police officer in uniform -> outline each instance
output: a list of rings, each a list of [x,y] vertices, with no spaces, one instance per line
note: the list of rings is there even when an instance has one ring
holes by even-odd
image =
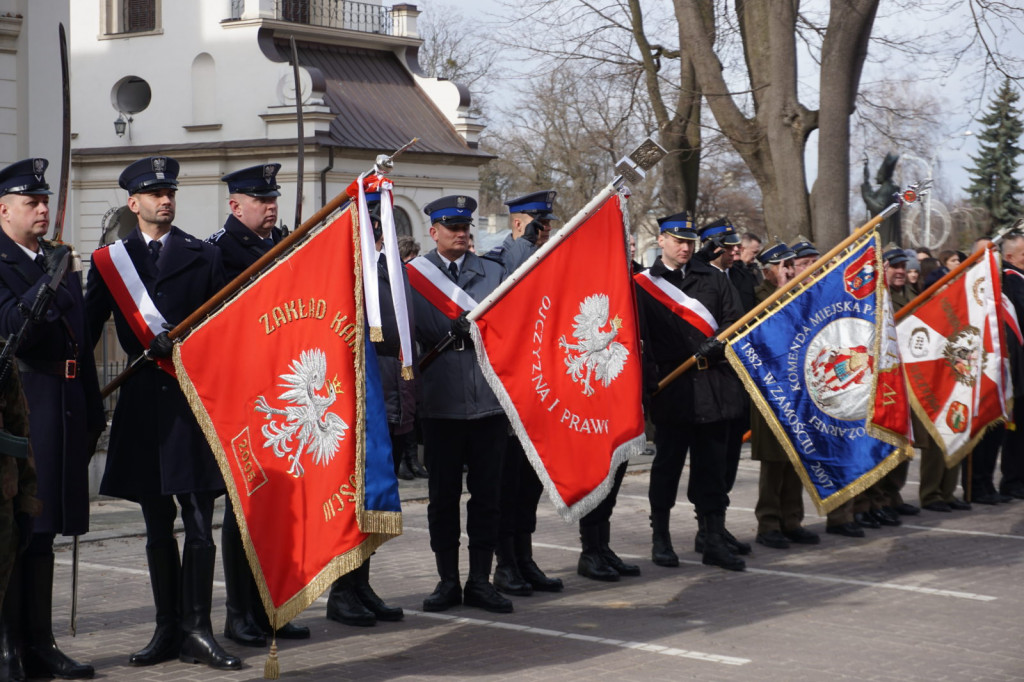
[[[687,494],[696,511],[699,528],[703,533],[703,563],[733,570],[744,570],[745,564],[727,540],[724,517],[729,503],[727,480],[727,447],[731,422],[741,415],[746,396],[738,378],[724,360],[724,344],[692,325],[641,287],[637,286],[637,299],[643,339],[646,393],[651,394],[656,383],[693,355],[698,356],[698,365],[649,398],[657,451],[652,465],[649,495],[652,527],[652,558],[657,565],[678,566],[678,558],[673,549],[669,532],[670,511],[675,504],[679,480],[688,450],[692,459]],[[723,273],[692,256],[699,236],[685,212],[659,219],[661,256],[647,271],[698,302],[713,316],[718,332],[738,320],[742,313],[740,298]]]
[[[784,549],[792,544],[818,544],[821,537],[801,525],[804,516],[802,483],[795,468],[759,410],[753,410],[751,418],[751,443],[752,459],[760,462],[760,472],[755,516],[758,522],[757,543],[771,548]],[[792,249],[782,242],[774,245],[758,256],[764,275],[764,281],[755,292],[757,303],[763,302],[779,287],[787,283],[797,271],[794,264],[798,248],[808,256],[813,247],[806,239]]]
[[[24,664],[26,675],[83,678],[94,675],[92,666],[80,664],[63,654],[54,641],[51,621],[54,554],[52,545],[56,534],[79,535],[88,531],[88,476],[89,446],[106,426],[86,322],[80,274],[69,268],[43,321],[32,326],[16,354],[30,413],[30,428],[43,513],[35,522],[32,538],[15,570],[4,606],[8,626],[19,629],[23,640]],[[20,328],[24,320],[20,306],[31,307],[39,289],[49,284],[61,259],[71,250],[67,246],[51,244],[43,239],[49,226],[48,200],[51,193],[43,175],[48,161],[39,158],[20,161],[0,171],[0,333],[6,338]]]
[[[534,591],[558,592],[563,589],[562,580],[546,576],[532,558],[532,535],[536,529],[536,512],[543,488],[518,439],[514,434],[510,433],[502,471],[501,500],[501,514],[494,581],[495,587],[503,593],[520,596],[529,596]],[[505,263],[506,254],[512,251],[513,241],[524,240],[536,247],[544,246],[550,236],[551,222],[558,219],[552,212],[557,191],[547,190],[532,193],[506,201],[510,214],[509,221],[511,232],[503,244],[483,257],[502,263],[507,268],[519,263]]]
[[[498,537],[501,469],[507,442],[507,420],[498,401],[483,376],[474,353],[465,314],[451,320],[417,291],[412,295],[417,337],[424,349],[433,349],[450,334],[457,339],[423,371],[421,411],[429,492],[428,521],[430,540],[440,579],[433,593],[424,600],[424,611],[443,611],[463,603],[493,612],[506,613],[513,611],[512,603],[496,591],[489,578]],[[508,274],[502,265],[469,252],[469,232],[476,201],[468,196],[453,195],[435,200],[423,207],[431,222],[430,234],[437,247],[422,257],[475,300],[482,301]],[[466,511],[469,542],[469,576],[464,586],[459,583],[460,508],[464,464],[467,468],[466,484],[470,495]]]
[[[415,442],[415,435],[412,431],[415,406],[413,381],[402,378],[401,342],[386,257],[383,248],[383,233],[380,216],[381,192],[377,175],[364,178],[364,196],[372,226],[377,254],[378,298],[380,308],[382,340],[373,344],[382,386],[392,447],[392,457],[397,459],[410,435]],[[369,583],[370,561],[368,557],[359,567],[335,580],[329,594],[326,612],[327,618],[350,626],[373,626],[378,621],[401,621],[404,617],[403,608],[389,606],[376,594]],[[412,300],[407,278],[403,276],[407,304]],[[353,182],[348,189],[349,196],[358,197],[358,185]],[[410,318],[410,329],[415,328]]]
[[[152,362],[145,364],[121,386],[114,415],[101,493],[140,502],[147,529],[147,555],[156,608],[156,630],[148,646],[130,656],[131,665],[149,666],[176,657],[185,662],[201,662],[218,669],[240,669],[241,661],[224,650],[213,636],[210,615],[216,549],[212,532],[214,498],[224,492],[224,484],[212,452],[175,378]],[[120,174],[119,185],[129,194],[127,206],[137,216],[138,226],[121,242],[131,266],[167,325],[178,324],[224,286],[226,282],[219,249],[173,226],[179,162],[167,157],[147,157],[131,164]],[[86,296],[90,327],[95,338],[112,313],[121,347],[133,358],[148,350],[152,358],[168,358],[174,348],[165,331],[157,335],[146,348],[134,332],[95,264],[89,274]],[[185,533],[184,553],[180,560],[173,525],[178,512],[175,498],[180,506]]]
[[[222,229],[206,240],[220,249],[226,280],[231,281],[260,258],[282,239],[282,232],[277,226],[277,202],[281,192],[275,178],[281,164],[273,163],[253,166],[224,175],[220,181],[227,183],[229,193],[228,202],[230,213]],[[272,629],[261,602],[243,546],[240,531],[231,501],[226,499],[221,538],[221,553],[227,598],[224,636],[244,646],[265,647]],[[277,630],[276,636],[285,639],[305,639],[310,637],[309,628],[288,623]]]

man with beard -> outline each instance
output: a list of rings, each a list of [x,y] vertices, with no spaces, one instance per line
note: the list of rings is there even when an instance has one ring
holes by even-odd
[[[216,669],[240,669],[242,660],[227,653],[213,636],[210,615],[216,551],[212,530],[214,500],[226,490],[217,463],[169,364],[174,345],[166,331],[157,333],[158,325],[168,329],[181,322],[225,285],[220,250],[174,227],[179,162],[167,157],[147,157],[131,164],[120,175],[119,184],[129,194],[127,204],[139,224],[125,239],[94,252],[86,294],[89,324],[95,338],[112,313],[122,349],[133,359],[144,353],[158,362],[146,363],[121,385],[112,424],[106,467],[99,492],[140,503],[147,530],[146,550],[156,610],[156,630],[148,645],[128,658],[131,665],[150,666],[176,657],[183,662],[204,663]],[[180,559],[173,526],[178,512],[179,504],[185,533],[184,554]],[[137,325],[142,307],[163,322]],[[128,295],[115,297],[112,291],[128,291]]]

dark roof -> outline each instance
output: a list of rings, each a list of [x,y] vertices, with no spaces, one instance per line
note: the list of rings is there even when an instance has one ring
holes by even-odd
[[[470,147],[415,81],[393,52],[340,46],[300,43],[297,47],[300,65],[318,69],[326,80],[325,102],[338,117],[330,125],[330,137],[337,146],[383,152],[398,149],[415,136],[420,140],[408,153],[427,153],[490,158],[486,153]]]

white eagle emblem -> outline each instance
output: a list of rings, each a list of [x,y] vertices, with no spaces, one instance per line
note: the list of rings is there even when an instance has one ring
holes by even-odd
[[[599,380],[607,388],[624,368],[630,351],[622,344],[614,341],[622,325],[622,320],[617,316],[609,321],[609,297],[603,293],[587,296],[580,304],[580,313],[574,317],[573,336],[580,343],[568,344],[565,334],[559,338],[559,345],[565,350],[567,371],[575,383],[582,383],[582,392],[588,397],[594,394],[591,379]]]
[[[261,428],[266,440],[263,447],[270,447],[278,458],[288,456],[290,464],[289,474],[297,478],[305,475],[300,459],[304,453],[311,453],[313,463],[326,467],[334,457],[349,427],[339,416],[329,411],[340,389],[336,379],[327,381],[327,356],[322,350],[314,348],[300,353],[300,359],[292,362],[288,373],[279,376],[285,382],[278,385],[286,389],[278,398],[289,403],[282,409],[270,407],[263,395],[256,398],[255,411],[265,413],[268,423]],[[274,416],[286,418],[278,423]]]

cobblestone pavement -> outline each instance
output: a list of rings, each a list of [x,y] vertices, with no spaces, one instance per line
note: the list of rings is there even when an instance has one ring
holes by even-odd
[[[948,514],[924,512],[898,528],[870,531],[861,541],[824,534],[824,520],[810,513],[806,526],[822,534],[821,545],[779,551],[756,545],[744,574],[703,566],[691,547],[696,525],[684,492],[673,514],[674,543],[683,561],[676,570],[651,564],[646,496],[650,458],[640,457],[626,476],[612,522],[612,545],[622,557],[640,564],[644,575],[607,585],[577,577],[578,535],[542,500],[534,554],[540,566],[567,583],[563,593],[514,598],[516,613],[500,616],[464,606],[441,614],[423,614],[420,605],[437,580],[426,532],[425,482],[401,482],[406,533],[382,546],[373,559],[371,577],[375,589],[389,602],[406,608],[405,621],[366,628],[347,627],[325,619],[323,598],[295,621],[312,628],[312,640],[279,643],[282,680],[506,680],[809,680],[1024,680],[1024,570],[1024,501]],[[67,635],[71,553],[66,541],[58,548],[54,622],[58,642],[71,655],[96,666],[98,678],[114,680],[261,680],[266,653],[220,640],[246,663],[242,671],[222,672],[172,661],[152,668],[128,668],[127,655],[145,644],[152,633],[153,608],[144,553],[144,530],[136,505],[104,499],[93,503],[93,531],[82,539],[78,637]],[[757,463],[743,459],[727,524],[738,537],[754,541]],[[223,625],[223,582],[215,583],[214,620],[217,630]],[[913,480],[904,491],[909,500],[917,495]]]

